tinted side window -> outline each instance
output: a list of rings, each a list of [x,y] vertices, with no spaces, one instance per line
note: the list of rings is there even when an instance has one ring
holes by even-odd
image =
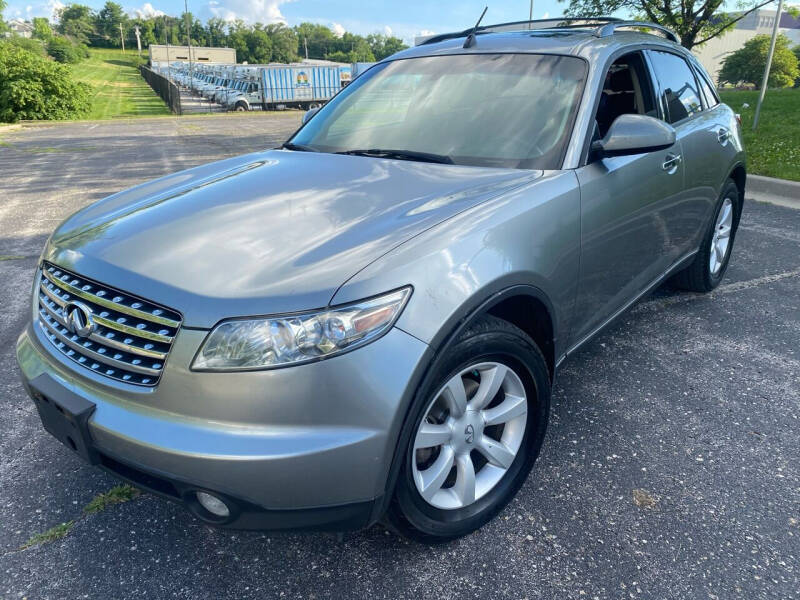
[[[699,82],[702,93],[706,102],[706,107],[711,107],[716,106],[719,102],[718,98],[705,73],[699,68],[695,67],[698,82]]]
[[[695,78],[687,62],[681,57],[671,53],[659,51],[651,51],[650,55],[653,65],[655,78],[659,84],[662,104],[664,109],[667,122],[674,123],[682,120],[700,111],[701,107],[700,97]]]

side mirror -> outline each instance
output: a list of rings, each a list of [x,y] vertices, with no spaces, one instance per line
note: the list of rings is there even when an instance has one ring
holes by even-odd
[[[601,156],[618,156],[638,154],[666,149],[675,144],[676,140],[675,130],[668,124],[658,119],[649,116],[632,114],[623,114],[616,118],[603,138],[592,143],[592,150],[596,152]]]
[[[305,112],[302,118],[302,125],[306,124],[308,120],[312,117],[318,112],[320,108],[316,107],[317,108],[312,108]]]

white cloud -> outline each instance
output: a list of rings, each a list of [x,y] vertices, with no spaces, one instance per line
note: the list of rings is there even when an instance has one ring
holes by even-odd
[[[48,1],[24,6],[24,11],[20,9],[16,9],[13,14],[19,17],[23,17],[27,20],[31,20],[35,17],[45,17],[52,21],[56,21],[57,14],[60,9],[64,8],[64,4],[58,0],[46,0]]]
[[[391,36],[393,35],[393,31],[391,27],[387,25],[385,26],[384,27],[384,34],[387,36]]]
[[[210,0],[205,8],[213,16],[229,21],[241,19],[249,23],[254,23],[258,22],[266,24],[273,23],[286,23],[286,19],[280,11],[280,6],[293,0]]]
[[[136,8],[129,11],[129,15],[137,17],[141,19],[146,19],[165,15],[164,11],[154,8],[152,4],[146,1],[140,8]]]
[[[340,24],[335,22],[331,22],[330,28],[334,34],[337,38],[341,38],[347,30]]]
[[[422,37],[435,35],[435,32],[431,30],[427,29],[423,29],[418,32],[417,36]]]
[[[541,18],[544,19],[548,19],[549,17],[549,13],[547,10],[542,16]]]

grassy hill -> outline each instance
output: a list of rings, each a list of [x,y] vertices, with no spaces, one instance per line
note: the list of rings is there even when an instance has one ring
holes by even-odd
[[[725,91],[721,93],[723,101],[742,117],[742,128],[747,156],[747,169],[749,173],[800,181],[800,89],[777,89],[767,90],[759,119],[759,125],[756,133],[751,130],[758,97],[758,91]]]
[[[140,75],[138,69],[139,59],[136,51],[127,50],[124,54],[121,50],[107,49],[92,49],[90,58],[72,67],[76,79],[91,84],[93,91],[93,102],[92,109],[86,119],[108,119],[124,117],[151,116],[167,115],[171,114],[167,106],[151,89]]]

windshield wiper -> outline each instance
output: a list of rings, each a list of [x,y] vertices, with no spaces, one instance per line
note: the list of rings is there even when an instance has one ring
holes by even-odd
[[[317,149],[306,145],[291,143],[293,142],[287,142],[282,144],[280,148],[289,150],[293,151],[314,152],[320,152]]]
[[[449,164],[454,164],[453,159],[449,156],[430,153],[407,150],[379,149],[359,149],[337,152],[336,154],[354,155],[381,158],[390,158],[434,163]]]

